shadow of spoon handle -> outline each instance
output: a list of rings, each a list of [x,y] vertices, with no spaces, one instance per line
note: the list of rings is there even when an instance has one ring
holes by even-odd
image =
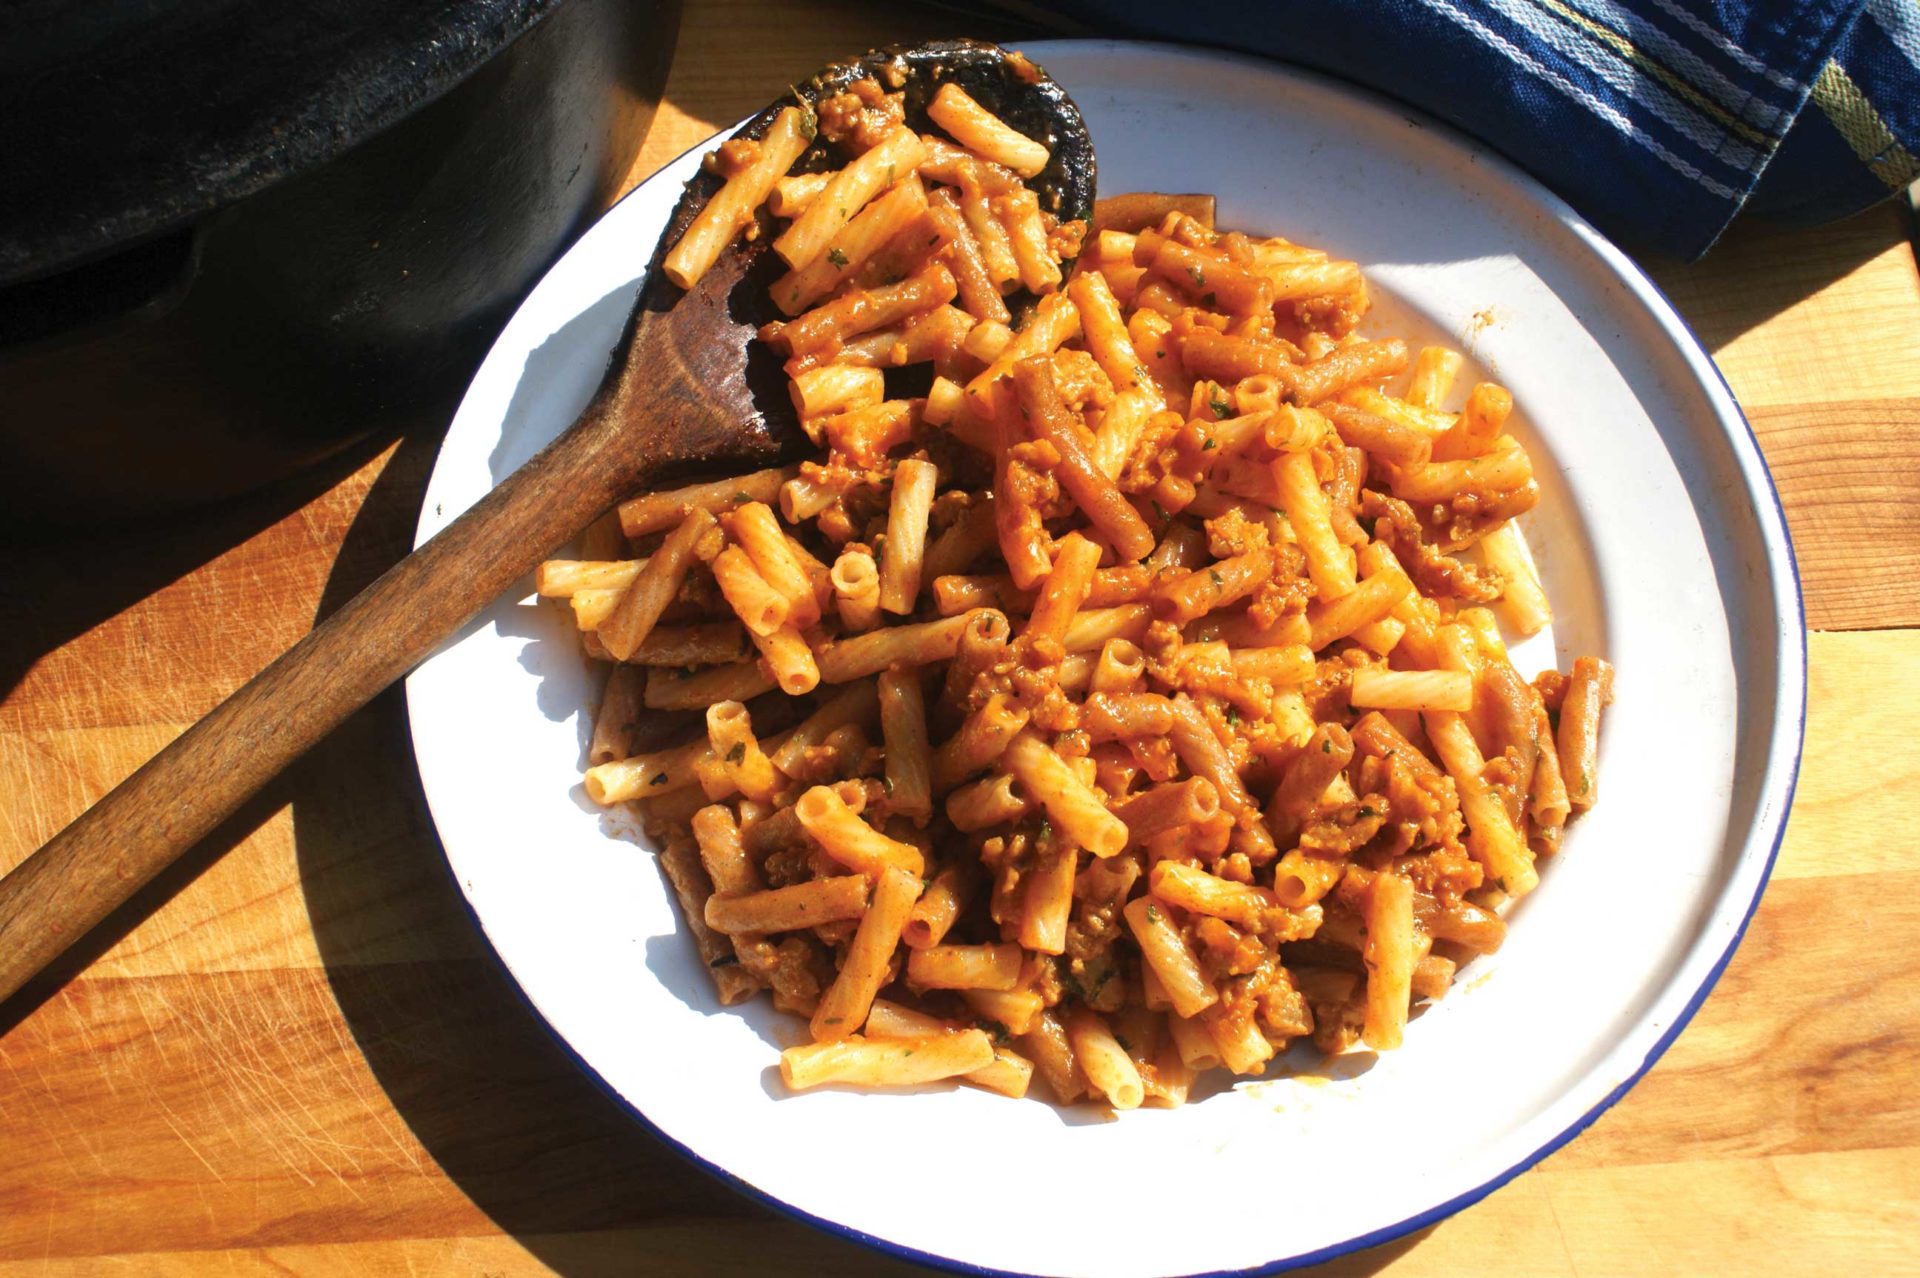
[[[0,880],[0,999],[4,1000],[359,708],[429,655],[439,644],[601,512],[645,482],[654,467],[647,428],[637,429],[604,389],[576,423],[449,526],[387,572]]]

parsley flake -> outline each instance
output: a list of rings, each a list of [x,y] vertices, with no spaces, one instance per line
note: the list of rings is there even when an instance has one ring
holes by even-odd
[[[743,761],[745,753],[745,742],[735,742],[725,755],[725,761],[729,763],[739,763]]]
[[[1209,401],[1209,406],[1216,415],[1223,417],[1227,416],[1231,410],[1230,405],[1222,399],[1214,398]]]
[[[1196,287],[1205,287],[1205,275],[1203,270],[1200,266],[1194,265],[1187,268],[1187,272],[1192,279]]]
[[[1148,920],[1152,922],[1160,922],[1163,916],[1155,904],[1149,902],[1146,908],[1145,913]]]
[[[848,264],[849,260],[845,252],[836,247],[827,249],[826,257],[836,269],[844,269]]]
[[[1211,437],[1207,437],[1202,446],[1202,451],[1211,451],[1217,448],[1217,441]]]
[[[661,772],[650,779],[648,783],[650,787],[657,787],[668,783],[669,778],[667,772]]]
[[[1215,569],[1208,570],[1210,580],[1216,589],[1222,589],[1224,586],[1224,580],[1221,574]]]

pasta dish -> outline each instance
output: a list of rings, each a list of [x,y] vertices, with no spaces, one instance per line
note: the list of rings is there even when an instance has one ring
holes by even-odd
[[[631,805],[648,831],[722,1002],[767,994],[810,1031],[779,1063],[788,1087],[960,1082],[1022,1097],[1036,1074],[1059,1103],[1179,1105],[1206,1070],[1253,1076],[1297,1039],[1328,1052],[1399,1047],[1411,1012],[1448,991],[1459,965],[1503,943],[1502,907],[1533,889],[1571,819],[1596,801],[1597,733],[1613,672],[1593,656],[1528,681],[1512,665],[1504,636],[1537,634],[1552,615],[1517,522],[1540,498],[1505,389],[1469,378],[1459,352],[1361,332],[1370,297],[1359,266],[1291,241],[1219,228],[1208,196],[1140,194],[1102,200],[1091,221],[1064,220],[1028,187],[1049,153],[947,82],[916,131],[886,84],[866,79],[818,106],[785,108],[757,140],[729,139],[708,161],[725,182],[661,263],[673,283],[691,286],[740,235],[766,235],[782,266],[761,340],[784,360],[794,409],[816,453],[798,464],[636,496],[584,533],[582,557],[544,563],[536,589],[570,608],[588,654],[609,666],[583,786],[598,805]],[[790,172],[819,133],[847,157],[837,173]]]

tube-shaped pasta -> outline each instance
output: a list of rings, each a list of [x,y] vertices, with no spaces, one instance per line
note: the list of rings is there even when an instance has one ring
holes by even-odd
[[[712,705],[707,709],[706,720],[711,750],[721,762],[729,778],[740,792],[757,801],[766,802],[778,786],[780,778],[758,742],[746,707],[739,700],[725,700]]]
[[[836,609],[846,632],[869,630],[877,622],[879,609],[879,572],[871,553],[865,546],[850,546],[838,556],[831,571],[831,580],[835,595]]]
[[[1050,1011],[1041,1010],[1033,1018],[1029,1030],[1019,1038],[1020,1044],[1048,1085],[1058,1103],[1070,1104],[1088,1093],[1088,1085],[1085,1076],[1076,1061],[1064,1028],[1057,1017]]]
[[[715,524],[713,516],[701,508],[691,509],[627,586],[612,614],[599,624],[596,633],[614,659],[625,661],[647,636],[682,585],[694,555],[694,546]]]
[[[952,659],[948,666],[941,697],[941,707],[949,716],[963,714],[976,702],[976,685],[998,665],[1007,648],[1010,628],[1003,613],[987,610],[973,612],[975,623],[963,628]],[[945,788],[945,784],[936,772],[936,788]]]
[[[1189,911],[1222,919],[1243,929],[1257,930],[1276,903],[1265,889],[1220,878],[1203,870],[1172,861],[1163,861],[1155,864],[1149,876],[1150,890],[1161,901]]]
[[[932,880],[913,907],[903,931],[903,940],[910,948],[923,949],[940,943],[976,892],[980,877],[977,868],[965,862],[959,862],[943,868]]]
[[[1190,1070],[1200,1074],[1216,1068],[1222,1063],[1217,1046],[1204,1024],[1198,1020],[1176,1015],[1167,1016],[1169,1037],[1182,1063]]]
[[[1306,611],[1311,633],[1307,644],[1316,652],[1338,639],[1347,637],[1362,627],[1388,616],[1398,601],[1414,591],[1413,584],[1396,562],[1383,562],[1379,569],[1371,573],[1352,590],[1336,598],[1312,604]],[[1385,554],[1384,560],[1391,561],[1391,554]]]
[[[1101,857],[1114,856],[1126,847],[1128,839],[1127,827],[1107,810],[1099,795],[1051,748],[1031,733],[1021,733],[1006,747],[1004,765],[1046,811],[1056,826],[1080,846]]]
[[[931,758],[924,700],[918,671],[897,668],[881,672],[877,681],[885,755],[885,773],[891,810],[924,824],[931,815]]]
[[[1561,707],[1556,745],[1560,769],[1571,805],[1576,812],[1591,806],[1597,798],[1598,734],[1602,707],[1612,698],[1612,669],[1608,663],[1593,657],[1580,657],[1574,662]]]
[[[1019,982],[1023,959],[1019,945],[1009,943],[981,945],[935,945],[911,950],[906,966],[906,978],[911,985],[924,989],[947,989],[962,990],[981,989],[1005,991],[1014,989]]]
[[[1354,590],[1358,581],[1352,553],[1333,534],[1327,499],[1315,474],[1310,456],[1303,452],[1288,453],[1272,465],[1272,473],[1292,529],[1307,558],[1308,571],[1322,600],[1336,599]]]
[[[1087,348],[1111,383],[1117,396],[1142,387],[1144,372],[1137,360],[1120,306],[1104,276],[1095,270],[1076,273],[1066,290],[1080,317],[1082,334]],[[1107,470],[1109,474],[1118,474],[1115,468]]]
[[[797,465],[765,470],[742,476],[709,481],[665,492],[639,496],[621,504],[618,509],[619,522],[625,537],[635,538],[669,530],[682,522],[690,510],[699,509],[715,513],[749,501],[772,501],[777,498],[781,485],[798,474]]]
[[[1413,897],[1413,884],[1401,875],[1386,872],[1373,877],[1368,894],[1364,959],[1367,972],[1364,1041],[1375,1050],[1390,1050],[1400,1046],[1411,1000],[1411,988],[1415,963]]]
[[[819,366],[803,371],[793,378],[789,390],[797,412],[803,422],[881,403],[884,398],[884,375],[881,369],[836,363]]]
[[[1027,650],[1043,664],[1056,664],[1065,652],[1062,642],[1069,626],[1087,598],[1101,552],[1099,546],[1077,533],[1069,533],[1057,543],[1053,563],[1041,585],[1022,638]]]
[[[1236,1011],[1224,1003],[1208,1008],[1200,1017],[1219,1052],[1222,1064],[1235,1074],[1254,1075],[1263,1072],[1266,1063],[1274,1054],[1274,1047],[1260,1031],[1251,1014]]]
[[[1102,648],[1116,638],[1136,642],[1144,638],[1152,619],[1152,608],[1146,604],[1123,604],[1107,608],[1087,608],[1079,612],[1068,625],[1062,639],[1063,646],[1069,653]]]
[[[589,765],[596,765],[627,757],[631,753],[637,712],[641,705],[645,675],[636,667],[620,665],[610,672],[594,721],[588,753]]]
[[[1552,610],[1533,564],[1522,533],[1515,521],[1508,520],[1485,534],[1478,543],[1485,563],[1500,577],[1504,588],[1498,604],[1503,619],[1522,636],[1531,636],[1552,622]]]
[[[1135,740],[1164,736],[1171,728],[1175,712],[1171,701],[1157,693],[1093,693],[1086,700],[1083,710],[1083,725],[1092,741]]]
[[[729,934],[782,932],[814,927],[826,923],[859,918],[866,910],[869,897],[869,880],[863,875],[849,875],[816,879],[786,887],[722,898],[717,895],[708,899],[703,912],[705,923],[716,931]]]
[[[1049,158],[1049,148],[1014,129],[978,103],[952,80],[943,84],[927,107],[929,117],[963,146],[986,159],[1002,165],[1024,178],[1035,177],[1045,168]]]
[[[580,590],[597,589],[623,590],[643,566],[644,560],[586,561],[579,560],[548,560],[538,566],[535,581],[536,594],[550,598],[569,598]]]
[[[897,176],[911,172],[925,155],[925,146],[918,134],[904,127],[891,132],[876,145],[835,174],[804,212],[771,245],[789,266],[798,270],[819,259],[836,233],[863,210],[872,199],[894,184]]]
[[[1272,859],[1279,852],[1231,757],[1196,704],[1184,693],[1174,699],[1175,718],[1168,737],[1179,757],[1195,775],[1208,779],[1215,787],[1222,807],[1235,818],[1237,836],[1248,842],[1248,852],[1262,862]]]
[[[1155,785],[1125,803],[1116,814],[1127,827],[1132,840],[1138,844],[1168,830],[1191,826],[1207,821],[1219,810],[1219,794],[1214,784],[1203,777],[1190,777],[1183,780]]]
[[[1379,667],[1364,667],[1353,672],[1350,688],[1350,703],[1357,707],[1391,709],[1467,711],[1473,706],[1474,682],[1472,676],[1464,672],[1448,670],[1395,671]]]
[[[1039,954],[1058,955],[1065,953],[1069,918],[1073,901],[1078,850],[1069,842],[1061,842],[1042,855],[1032,874],[1027,878],[1018,935],[1020,946]]]
[[[1177,624],[1185,625],[1217,609],[1224,608],[1251,594],[1273,576],[1274,554],[1264,546],[1218,561],[1177,578],[1166,580],[1154,590],[1154,599],[1162,615]]]
[[[1020,791],[1013,777],[1000,773],[954,789],[946,799],[945,810],[954,827],[963,832],[975,832],[1017,820],[1032,810],[1032,804]]]
[[[1146,1096],[1138,1068],[1102,1017],[1082,1007],[1068,1008],[1062,1019],[1075,1058],[1094,1090],[1104,1096],[1116,1110],[1136,1109]]]
[[[1124,561],[1139,561],[1152,549],[1156,541],[1141,516],[1121,494],[1093,457],[1091,436],[1066,405],[1057,388],[1051,360],[1037,357],[1020,361],[1012,368],[1021,403],[1034,437],[1052,443],[1062,460],[1054,473],[1096,529],[1104,535]]]
[[[873,1039],[857,1036],[830,1042],[809,1044],[786,1049],[781,1056],[781,1077],[787,1087],[798,1090],[829,1084],[847,1084],[865,1087],[912,1086],[968,1074],[991,1066],[996,1058],[991,1040],[983,1030],[966,1030],[921,1038]]]
[[[785,174],[812,139],[799,108],[789,107],[780,111],[758,144],[753,160],[733,176],[712,196],[662,262],[662,270],[674,286],[690,290],[718,258],[722,250],[754,220],[755,210],[763,203],[778,178]]]
[[[1128,638],[1116,637],[1106,640],[1100,649],[1100,654],[1091,676],[1090,689],[1096,693],[1119,693],[1133,690],[1143,681],[1146,671],[1145,658],[1138,644]]]
[[[868,1039],[926,1038],[936,1034],[964,1032],[964,1027],[876,998],[872,1003],[865,1030]],[[1033,1072],[1032,1062],[1012,1050],[995,1045],[993,1063],[962,1076],[969,1083],[1017,1099],[1025,1095]]]
[[[802,826],[829,856],[851,869],[876,878],[890,867],[900,868],[916,876],[923,873],[926,864],[919,848],[888,837],[867,824],[832,787],[815,785],[795,800],[794,809]]]
[[[583,788],[594,803],[605,806],[641,797],[654,797],[697,783],[696,765],[713,757],[707,740],[703,739],[677,747],[589,767],[583,778]]]
[[[1037,193],[1023,188],[1004,195],[996,202],[1008,231],[1009,241],[1019,273],[1020,282],[1030,292],[1038,294],[1058,288],[1062,279],[1060,267],[1049,251],[1046,229],[1041,219]]]
[[[762,331],[762,336],[785,347],[802,361],[820,358],[831,359],[839,349],[861,335],[906,321],[951,301],[958,291],[953,275],[942,262],[928,262],[907,278],[876,287],[843,292],[788,322],[770,325]]]
[[[880,607],[899,616],[912,612],[919,593],[924,563],[926,530],[937,481],[937,469],[933,463],[922,460],[901,461],[895,471],[886,534],[880,567]]]
[[[1421,408],[1437,409],[1449,392],[1464,363],[1464,357],[1458,352],[1445,347],[1429,346],[1421,349],[1415,358],[1408,388],[1405,397],[1406,401]]]
[[[1273,890],[1277,903],[1288,909],[1301,910],[1325,897],[1340,880],[1347,869],[1342,862],[1311,856],[1297,848],[1284,853],[1275,866]]]
[[[1485,760],[1464,720],[1456,712],[1435,711],[1422,714],[1427,734],[1458,788],[1462,812],[1467,822],[1466,847],[1490,877],[1511,897],[1519,897],[1532,890],[1539,883],[1532,856],[1514,825],[1506,807],[1482,777]]]
[[[1006,624],[1003,614],[984,608],[960,616],[881,629],[824,644],[817,655],[821,680],[828,683],[842,683],[874,674],[894,664],[917,666],[952,659],[963,632],[979,618],[990,616],[997,617],[1001,626]]]
[[[1178,1015],[1192,1018],[1218,1002],[1219,994],[1205,977],[1191,948],[1166,911],[1145,897],[1136,897],[1123,908],[1123,915],[1146,963],[1153,968]]]
[[[775,633],[787,624],[792,604],[785,594],[768,581],[745,550],[737,546],[729,546],[716,555],[710,566],[716,583],[727,602],[752,635],[764,636]]]
[[[998,760],[1026,725],[1030,712],[1028,708],[1004,694],[994,693],[962,723],[961,727],[936,751],[933,762],[933,784],[938,791],[949,789],[967,776]]]
[[[810,626],[819,619],[819,611],[811,580],[793,551],[770,505],[754,502],[738,506],[720,521],[746,552],[763,580],[788,601],[786,619],[798,627]]]
[[[1424,466],[1395,473],[1389,482],[1394,495],[1416,504],[1449,502],[1466,493],[1488,494],[1520,489],[1532,480],[1532,468],[1525,452],[1516,447],[1493,450],[1475,457],[1456,461],[1430,462]]]
[[[1403,370],[1409,361],[1405,343],[1397,338],[1383,341],[1363,341],[1341,346],[1298,371],[1292,397],[1298,404],[1311,405],[1340,394],[1349,387],[1363,383],[1375,383]]]
[[[817,1042],[845,1039],[866,1022],[873,1000],[888,976],[889,964],[910,913],[923,888],[919,876],[891,866],[880,875],[867,910],[844,957],[839,974],[823,996],[810,1024]]]
[[[725,896],[735,896],[759,890],[762,886],[757,868],[746,854],[733,809],[724,803],[714,803],[700,808],[690,819],[690,827],[699,849],[700,859],[716,893]]]
[[[767,201],[767,210],[777,217],[790,219],[799,217],[818,197],[835,175],[826,173],[786,175],[776,181]]]
[[[1462,411],[1452,426],[1432,443],[1432,461],[1446,461],[1479,456],[1488,450],[1500,433],[1513,406],[1512,396],[1503,388],[1491,383],[1479,383],[1473,389]]]
[[[962,306],[978,320],[1004,325],[1010,322],[1011,315],[988,268],[979,240],[966,222],[957,197],[949,188],[939,188],[929,196],[929,215],[950,240],[949,260]]]
[[[767,750],[776,767],[789,776],[794,776],[801,770],[805,756],[810,749],[823,743],[830,734],[851,723],[870,728],[878,723],[878,700],[876,686],[870,681],[848,687],[822,705],[803,722],[767,743]]]
[[[1233,649],[1231,655],[1235,677],[1245,680],[1264,680],[1276,685],[1298,685],[1312,678],[1315,667],[1313,651],[1306,643],[1266,647],[1245,647]]]
[[[1436,445],[1425,432],[1344,404],[1330,403],[1324,409],[1324,417],[1332,423],[1340,437],[1347,445],[1363,449],[1370,455],[1394,467],[1419,467],[1427,463]]]
[[[821,675],[812,650],[798,629],[790,621],[770,634],[764,635],[749,631],[749,636],[782,690],[792,697],[812,691],[821,682]]]
[[[747,701],[772,689],[778,685],[756,662],[741,662],[736,664],[718,665],[691,673],[681,668],[656,668],[648,671],[643,702],[647,708],[669,710],[703,709],[719,700]]]
[[[898,232],[927,211],[926,191],[916,174],[909,173],[832,234],[825,248],[814,258],[776,281],[771,290],[776,305],[787,315],[797,315],[845,281],[854,277],[865,263]]]

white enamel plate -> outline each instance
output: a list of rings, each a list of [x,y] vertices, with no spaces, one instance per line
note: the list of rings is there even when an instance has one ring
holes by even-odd
[[[417,763],[452,869],[480,924],[537,1009],[589,1070],[667,1140],[732,1183],[815,1223],[920,1260],[988,1271],[1113,1277],[1280,1269],[1387,1240],[1473,1202],[1579,1132],[1653,1062],[1707,994],[1756,904],[1786,817],[1798,755],[1806,673],[1798,590],[1781,511],[1750,433],[1708,358],[1649,280],[1560,201],[1486,150],[1365,92],[1256,60],[1154,46],[1069,41],[1029,47],[1081,106],[1098,148],[1101,190],[1215,191],[1222,225],[1293,238],[1360,261],[1383,298],[1370,328],[1459,345],[1514,393],[1545,496],[1527,524],[1559,620],[1524,652],[1537,666],[1595,652],[1618,667],[1618,699],[1605,718],[1598,807],[1579,821],[1495,956],[1467,967],[1450,995],[1413,1021],[1402,1050],[1242,1083],[1180,1109],[1110,1116],[966,1090],[785,1095],[774,1064],[805,1027],[765,1005],[719,1008],[651,855],[583,798],[579,781],[596,689],[566,615],[520,594],[500,601],[408,680]],[[553,269],[512,319],[470,387],[432,476],[418,535],[428,538],[572,421],[594,388],[664,220],[700,156],[685,155],[607,214]]]

